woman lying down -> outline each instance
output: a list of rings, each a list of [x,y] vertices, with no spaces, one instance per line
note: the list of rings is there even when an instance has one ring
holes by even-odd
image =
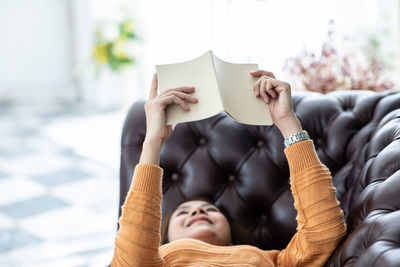
[[[262,97],[269,108],[273,122],[278,127],[285,139],[285,154],[289,164],[291,179],[291,188],[298,214],[296,218],[298,223],[297,232],[284,250],[262,250],[256,247],[247,245],[235,245],[232,240],[230,223],[218,207],[206,201],[194,200],[181,203],[164,223],[165,236],[161,237],[161,208],[162,194],[161,187],[163,171],[159,166],[160,153],[163,143],[173,134],[173,127],[166,125],[165,109],[169,105],[178,105],[185,110],[190,110],[186,102],[195,103],[199,100],[190,95],[196,89],[192,87],[181,87],[167,90],[158,95],[157,90],[158,85],[156,73],[153,78],[149,100],[145,105],[147,129],[140,160],[135,169],[131,186],[122,209],[122,214],[119,221],[120,228],[116,237],[112,266],[267,266],[323,266],[346,232],[343,213],[336,198],[330,172],[319,160],[312,141],[303,129],[293,110],[290,87],[288,83],[277,80],[272,73],[260,69],[249,74],[258,79],[254,85],[254,97]]]

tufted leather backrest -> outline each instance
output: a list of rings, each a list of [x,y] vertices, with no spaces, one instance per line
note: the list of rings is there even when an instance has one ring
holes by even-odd
[[[346,217],[348,232],[325,266],[400,266],[400,93],[395,91],[378,93],[370,91],[336,91],[326,95],[308,92],[293,92],[293,103],[297,116],[314,141],[319,158],[331,171],[338,198]],[[253,126],[236,123],[222,113],[208,119],[194,122],[178,124],[171,138],[167,140],[163,147],[160,164],[164,170],[163,185],[163,216],[183,201],[196,197],[205,197],[225,210],[231,222],[239,223],[252,232],[252,243],[263,249],[284,249],[296,231],[296,212],[290,190],[288,165],[284,154],[283,138],[276,126]],[[139,159],[146,129],[144,109],[144,102],[137,102],[130,109],[123,128],[120,181],[120,206],[122,205],[129,187],[134,168]]]

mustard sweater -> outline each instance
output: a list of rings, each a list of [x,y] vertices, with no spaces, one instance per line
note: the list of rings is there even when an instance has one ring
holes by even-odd
[[[135,169],[131,186],[122,209],[122,214],[119,220],[120,228],[115,239],[115,246],[112,266],[227,266],[322,266],[327,260],[339,242],[346,232],[346,227],[343,217],[343,213],[336,198],[331,175],[329,171],[319,160],[311,140],[307,140],[293,144],[284,150],[289,164],[291,189],[295,201],[294,204],[298,214],[296,218],[298,224],[297,232],[284,250],[262,250],[256,247],[247,245],[227,246],[214,246],[198,240],[188,238],[179,240],[160,246],[161,205],[162,195],[162,179],[163,171],[159,166],[148,164],[138,164]]]

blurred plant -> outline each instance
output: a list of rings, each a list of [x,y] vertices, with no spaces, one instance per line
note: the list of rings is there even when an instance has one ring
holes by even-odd
[[[328,30],[328,41],[323,43],[320,55],[315,55],[314,53],[304,50],[301,55],[293,58],[289,58],[285,63],[284,69],[288,71],[295,79],[300,81],[300,85],[306,90],[326,93],[337,90],[354,90],[361,89],[366,90],[381,91],[394,88],[394,82],[383,78],[383,74],[391,68],[380,58],[378,57],[378,53],[380,44],[377,38],[370,36],[364,50],[363,58],[361,58],[354,53],[351,53],[341,56],[335,47],[333,38],[334,30]],[[329,22],[333,25],[333,21]]]
[[[125,68],[133,65],[135,61],[134,57],[130,55],[128,47],[129,47],[129,42],[137,38],[134,27],[133,21],[131,19],[127,19],[117,24],[112,24],[104,26],[98,26],[95,31],[95,45],[92,51],[92,59],[95,65],[97,75],[101,69],[107,66],[114,72],[118,72]]]

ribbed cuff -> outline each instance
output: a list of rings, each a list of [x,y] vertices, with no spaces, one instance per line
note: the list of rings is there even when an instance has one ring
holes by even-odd
[[[162,181],[163,169],[156,165],[150,164],[137,164],[134,173],[130,190],[137,191],[153,195],[161,195],[162,191],[161,187],[162,185]]]
[[[288,161],[291,175],[298,173],[312,166],[319,165],[321,163],[315,150],[314,145],[312,140],[305,140],[293,144],[286,148],[284,151]]]

